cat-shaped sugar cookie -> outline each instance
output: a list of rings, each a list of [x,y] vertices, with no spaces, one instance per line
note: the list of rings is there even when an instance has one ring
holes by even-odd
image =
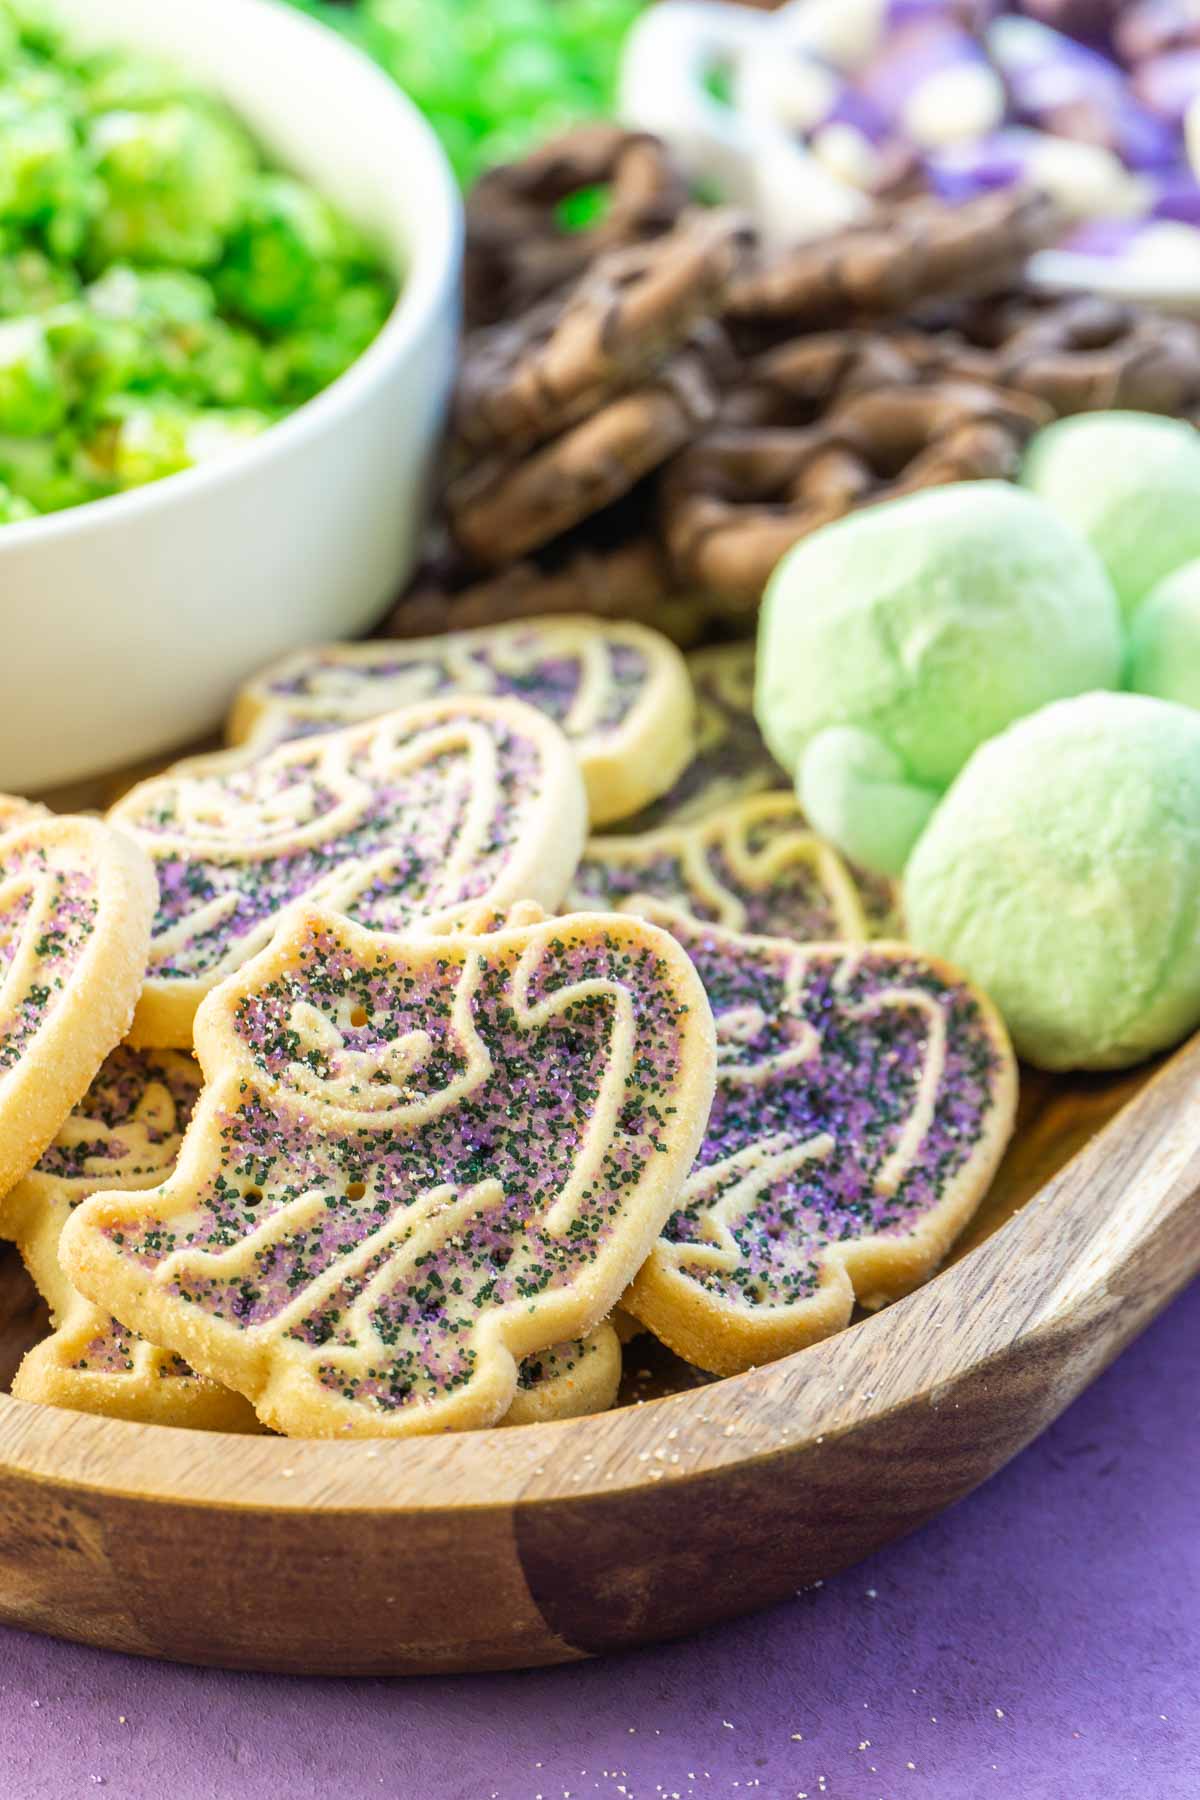
[[[668,790],[618,827],[624,835],[693,823],[720,809],[769,789],[790,790],[791,781],[764,744],[753,713],[755,648],[751,641],[708,647],[691,653],[685,658],[696,699],[696,720],[690,760]]]
[[[63,1265],[73,1284],[128,1325],[250,1398],[263,1422],[296,1435],[396,1435],[493,1424],[507,1413],[517,1392],[517,1361],[596,1330],[642,1262],[673,1209],[702,1138],[715,1078],[712,1016],[692,963],[673,937],[630,917],[580,916],[503,929],[487,936],[399,936],[368,930],[339,915],[295,909],[270,945],[208,999],[196,1019],[196,1049],[207,1080],[173,1174],[152,1192],[96,1194],[76,1211],[62,1235]]]
[[[934,1271],[984,1195],[1012,1129],[1016,1092],[1015,1063],[1004,1026],[991,1003],[948,966],[901,943],[801,945],[734,934],[665,911],[657,915],[687,949],[709,995],[718,1034],[718,1084],[704,1141],[678,1207],[621,1304],[685,1359],[712,1373],[729,1374],[800,1349],[848,1324],[855,1301],[874,1308],[911,1290]]]
[[[155,898],[154,876],[146,857],[125,838],[93,819],[29,815],[26,802],[7,802],[0,832],[0,1195],[32,1167],[128,1026],[144,970]]]
[[[557,722],[575,750],[587,789],[590,819],[594,827],[626,816],[669,789],[691,755],[694,703],[689,675],[679,651],[662,635],[636,623],[567,616],[539,618],[413,640],[320,645],[289,654],[242,688],[230,715],[227,735],[233,744],[253,743],[256,750],[453,693],[516,697],[536,707]]]
[[[51,810],[37,802],[27,800],[22,797],[0,793],[0,832],[6,831],[53,817]]]
[[[195,1059],[177,1052],[137,1050],[122,1045],[109,1056],[93,1084],[33,1170],[0,1203],[0,1234],[14,1238],[32,1279],[51,1310],[55,1330],[26,1355],[11,1389],[18,1398],[128,1420],[207,1430],[250,1432],[262,1429],[246,1398],[193,1371],[180,1356],[144,1341],[75,1290],[62,1272],[59,1256],[60,1233],[74,1209],[93,1193],[152,1187],[170,1172],[202,1083]],[[520,1364],[513,1404],[501,1424],[542,1422],[604,1410],[614,1403],[621,1373],[620,1343],[607,1321],[586,1339],[558,1345]]]
[[[146,977],[131,1035],[136,1044],[190,1048],[194,1011],[205,994],[270,939],[284,911],[301,901],[342,910],[365,925],[385,930],[455,927],[482,905],[501,906],[526,896],[550,907],[559,902],[578,860],[585,822],[585,797],[575,758],[560,730],[541,713],[517,700],[466,697],[426,703],[321,736],[284,744],[258,756],[249,748],[193,760],[137,786],[110,811],[110,820],[137,840],[154,863],[160,890]]]
[[[606,1320],[585,1338],[558,1345],[528,1358],[520,1365],[516,1393],[502,1422],[504,1426],[543,1423],[605,1411],[615,1404],[622,1374],[622,1349],[620,1337],[612,1324]]]
[[[114,1050],[35,1167],[0,1202],[0,1233],[15,1240],[34,1283],[49,1306],[55,1330],[28,1353],[13,1382],[17,1398],[132,1420],[214,1430],[253,1431],[261,1429],[247,1400],[195,1374],[179,1356],[137,1338],[110,1315],[77,1293],[63,1275],[59,1259],[60,1233],[74,1209],[94,1192],[155,1186],[173,1167],[184,1128],[200,1089],[200,1071],[192,1058],[173,1051],[138,1051],[123,1045]]]
[[[609,908],[637,913],[665,905],[735,930],[794,938],[799,941],[862,940],[892,929],[899,901],[893,883],[851,868],[833,847],[813,833],[792,796],[770,792],[733,803],[696,821],[631,836],[596,836],[589,841],[565,903],[572,908]]]

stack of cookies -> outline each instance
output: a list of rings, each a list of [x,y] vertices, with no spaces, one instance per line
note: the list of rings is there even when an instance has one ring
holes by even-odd
[[[752,621],[765,580],[783,552],[810,531],[866,503],[949,481],[1013,475],[1030,434],[1054,416],[1117,407],[1194,416],[1200,408],[1200,331],[1191,323],[1091,297],[1046,298],[1021,285],[1029,254],[1058,237],[1063,221],[1037,192],[992,192],[954,208],[925,197],[890,206],[886,215],[768,258],[744,220],[696,205],[662,145],[649,136],[600,123],[581,128],[482,178],[468,199],[467,327],[436,531],[416,583],[395,609],[389,629],[403,637],[561,611],[641,619],[690,644],[716,624],[737,632]]]
[[[267,671],[238,698],[228,752],[180,764],[126,793],[105,820],[55,819],[14,799],[0,812],[0,1230],[14,1239],[52,1312],[53,1332],[26,1357],[13,1390],[23,1398],[140,1420],[308,1436],[380,1436],[536,1422],[601,1409],[617,1400],[624,1337],[644,1328],[706,1374],[732,1373],[815,1341],[926,1279],[980,1202],[1012,1127],[1013,1055],[993,1006],[951,969],[900,941],[895,892],[852,867],[809,831],[752,726],[749,653],[735,645],[691,660],[646,627],[578,619],[536,620],[429,639],[308,650]]]

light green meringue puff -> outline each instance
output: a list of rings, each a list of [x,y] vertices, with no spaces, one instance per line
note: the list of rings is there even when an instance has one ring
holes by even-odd
[[[1131,627],[1129,651],[1129,686],[1135,691],[1200,709],[1200,559],[1184,565],[1155,586],[1139,607]]]
[[[1037,434],[1026,455],[1020,479],[1090,540],[1108,569],[1126,620],[1132,617],[1151,588],[1166,575],[1200,555],[1200,435],[1191,424],[1150,414],[1112,412],[1081,415],[1058,422]]]
[[[1123,659],[1119,615],[1114,593],[1095,550],[1033,494],[1000,482],[973,482],[929,490],[863,511],[817,532],[786,555],[768,585],[760,621],[756,714],[771,751],[796,777],[800,801],[816,828],[856,861],[885,874],[897,875],[940,796],[980,743],[1051,700],[1117,684]]]
[[[992,994],[1023,1058],[1047,1069],[1109,1069],[1131,1065],[1179,1040],[1200,1023],[1200,714],[1169,702],[1131,694],[1095,693],[1049,705],[977,750],[935,812],[908,865],[905,882],[906,917],[913,942],[951,960]]]

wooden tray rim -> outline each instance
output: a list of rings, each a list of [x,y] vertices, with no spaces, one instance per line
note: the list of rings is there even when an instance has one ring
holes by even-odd
[[[208,1433],[104,1419],[0,1396],[0,1473],[38,1483],[159,1505],[317,1514],[478,1514],[593,1500],[714,1476],[803,1450],[914,1405],[934,1405],[959,1382],[1022,1345],[1051,1341],[1120,1303],[1123,1284],[1154,1243],[1175,1233],[1200,1189],[1200,1035],[1187,1044],[1018,1212],[963,1258],[905,1299],[803,1352],[700,1388],[573,1421],[441,1436],[335,1442]],[[996,1291],[1018,1261],[1029,1277],[1021,1306],[995,1307]],[[1106,1354],[1065,1392],[1064,1403],[1108,1360]],[[938,1340],[935,1361],[918,1354],[932,1332]],[[1167,1298],[1200,1261],[1197,1254],[1162,1298]]]

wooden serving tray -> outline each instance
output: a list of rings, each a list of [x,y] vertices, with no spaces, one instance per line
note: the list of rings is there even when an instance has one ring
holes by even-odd
[[[338,1443],[223,1436],[102,1420],[0,1398],[0,1617],[10,1622],[121,1651],[243,1668],[301,1672],[386,1674],[491,1669],[565,1661],[686,1632],[772,1602],[912,1529],[983,1481],[1050,1422],[1200,1267],[1200,1037],[1157,1071],[1109,1079],[1025,1077],[1018,1133],[987,1203],[951,1265],[921,1291],[820,1345],[743,1376],[705,1384],[637,1339],[631,1351],[634,1405],[562,1424],[402,1441]],[[14,1257],[0,1264],[0,1374],[5,1382],[45,1322]]]

